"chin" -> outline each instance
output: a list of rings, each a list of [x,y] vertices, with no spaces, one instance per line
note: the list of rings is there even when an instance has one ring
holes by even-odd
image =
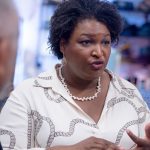
[[[96,73],[95,73],[91,74],[93,73],[89,74],[90,76],[88,78],[89,80],[93,80],[98,79],[101,75],[102,77],[102,72],[98,72]]]

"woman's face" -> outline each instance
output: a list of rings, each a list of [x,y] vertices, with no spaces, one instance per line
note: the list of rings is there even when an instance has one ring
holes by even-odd
[[[61,46],[60,44],[61,51],[66,60],[65,67],[66,71],[80,78],[89,80],[94,79],[100,76],[103,72],[107,64],[110,54],[111,44],[111,40],[110,33],[106,26],[104,24],[93,19],[85,19],[78,23],[73,32],[68,42],[61,41]]]

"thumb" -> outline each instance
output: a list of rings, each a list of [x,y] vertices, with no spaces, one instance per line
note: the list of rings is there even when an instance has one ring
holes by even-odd
[[[150,139],[150,123],[148,123],[145,127],[145,132],[146,136],[148,139],[149,141]]]

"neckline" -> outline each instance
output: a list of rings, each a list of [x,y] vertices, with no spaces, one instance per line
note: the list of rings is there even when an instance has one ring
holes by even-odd
[[[110,71],[106,69],[105,68],[106,74],[107,72],[110,78],[110,82],[109,83],[107,92],[105,100],[103,106],[101,113],[101,115],[100,115],[98,120],[96,123],[93,118],[86,113],[80,106],[80,105],[77,104],[74,99],[73,100],[69,94],[68,94],[71,99],[71,100],[72,101],[66,100],[70,102],[80,111],[95,124],[99,126],[99,125],[102,120],[104,115],[105,115],[106,111],[106,109],[108,101],[108,97],[110,96],[110,92],[111,84],[113,77],[113,73]],[[58,68],[55,69],[56,71],[57,77],[61,84],[60,78],[59,80],[58,71],[57,73],[58,69],[57,71]],[[58,67],[60,67],[61,64],[59,64]]]
[[[95,97],[96,99],[98,95],[101,91],[101,77],[98,78],[97,84],[95,88],[96,88],[96,91],[93,96],[78,97],[77,97],[71,93],[71,92],[66,82],[65,83],[65,78],[63,77],[62,72],[63,65],[61,65],[58,69],[58,74],[57,74],[59,77],[62,84],[66,90],[67,92],[73,100],[82,101],[83,102],[84,101],[88,101],[95,100]]]

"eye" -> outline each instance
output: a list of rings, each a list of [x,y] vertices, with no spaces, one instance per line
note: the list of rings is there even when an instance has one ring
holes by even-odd
[[[105,47],[110,47],[111,43],[111,41],[109,40],[102,40],[101,44]]]
[[[79,42],[82,46],[88,46],[93,43],[92,42],[91,40],[90,40],[83,40]]]

